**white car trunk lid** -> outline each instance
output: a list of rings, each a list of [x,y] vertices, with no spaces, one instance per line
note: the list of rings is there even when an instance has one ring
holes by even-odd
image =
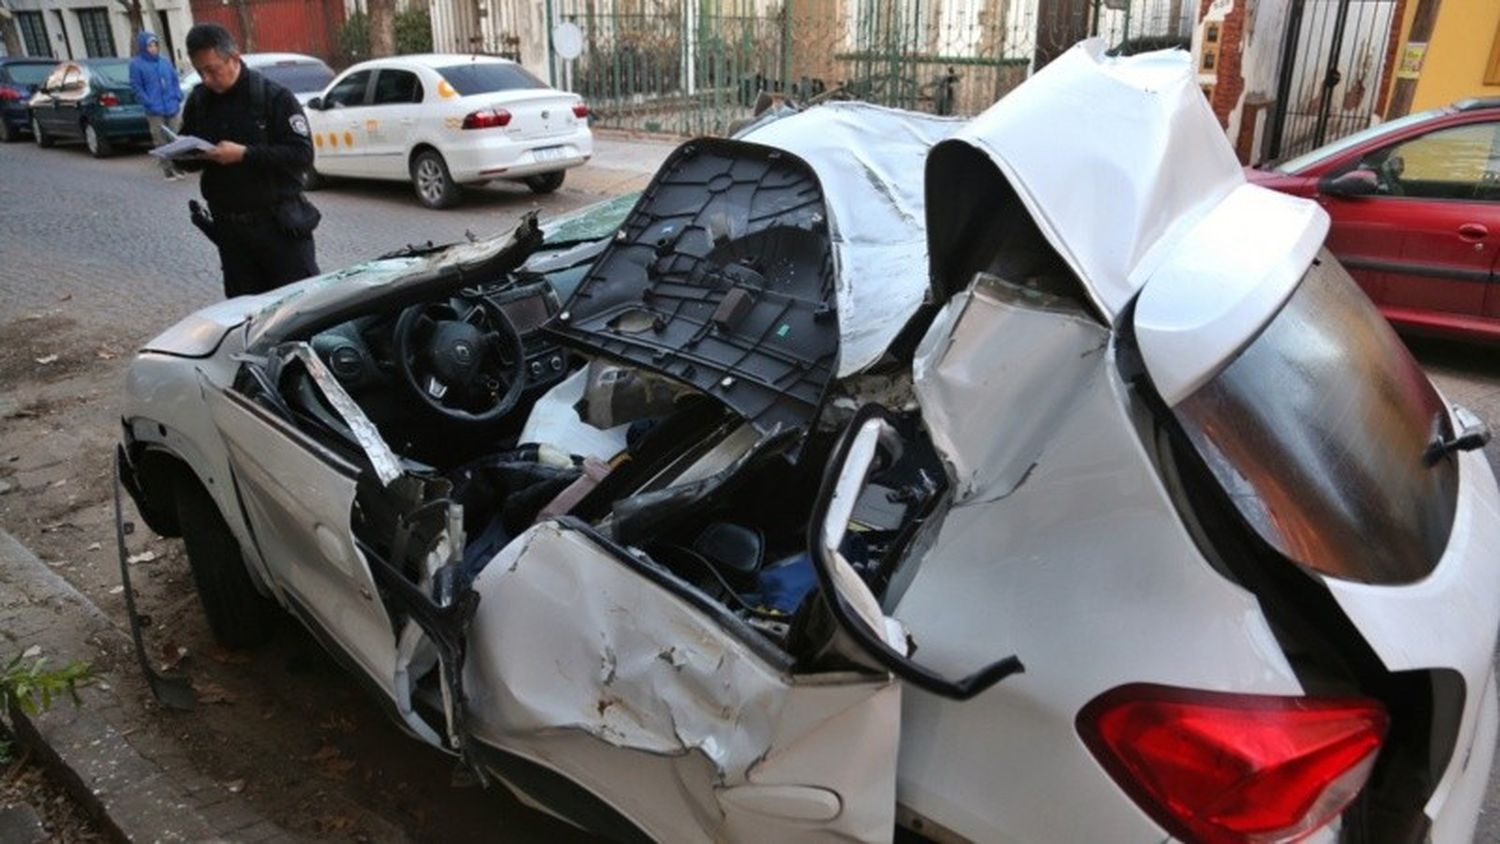
[[[573,107],[581,101],[576,95],[549,90],[531,90],[479,95],[465,98],[464,103],[468,111],[490,108],[503,109],[511,114],[511,120],[505,129],[506,135],[517,140],[528,140],[566,135],[576,131],[581,121],[573,112]]]

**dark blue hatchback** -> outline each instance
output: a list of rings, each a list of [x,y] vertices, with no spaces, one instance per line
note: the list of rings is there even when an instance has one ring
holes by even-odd
[[[0,142],[11,142],[19,139],[21,133],[30,131],[30,120],[27,104],[35,92],[47,78],[56,65],[56,60],[42,58],[0,57]]]

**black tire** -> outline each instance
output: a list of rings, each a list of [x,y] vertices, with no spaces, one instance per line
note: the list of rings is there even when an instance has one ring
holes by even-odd
[[[34,141],[39,148],[49,148],[53,146],[56,141],[42,128],[38,119],[32,116],[32,129]]]
[[[105,158],[111,156],[114,152],[114,145],[96,130],[90,123],[85,122],[83,128],[86,147],[91,155],[96,158]]]
[[[19,131],[11,126],[6,120],[0,118],[0,143],[11,143],[19,139]]]
[[[419,200],[426,207],[436,209],[450,208],[461,200],[461,188],[454,181],[441,154],[434,150],[428,149],[418,154],[412,161],[410,172],[413,186]]]
[[[273,632],[273,604],[259,593],[246,568],[240,548],[212,498],[195,479],[178,478],[174,491],[178,520],[196,588],[208,622],[218,644],[229,649],[245,649],[264,643]]]
[[[561,187],[564,182],[566,171],[561,170],[527,177],[523,181],[532,192],[538,194],[549,194]]]

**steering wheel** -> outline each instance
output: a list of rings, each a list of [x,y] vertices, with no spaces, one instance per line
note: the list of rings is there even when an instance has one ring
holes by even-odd
[[[465,423],[488,423],[500,419],[516,406],[525,385],[525,358],[521,335],[499,306],[482,297],[424,303],[404,309],[397,321],[394,333],[395,359],[405,384],[424,404],[448,419]]]

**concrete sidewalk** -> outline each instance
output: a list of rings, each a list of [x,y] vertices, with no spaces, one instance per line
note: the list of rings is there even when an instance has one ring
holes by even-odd
[[[41,760],[107,833],[118,840],[147,842],[284,840],[294,837],[253,809],[243,797],[193,768],[185,756],[167,751],[140,729],[141,717],[133,711],[150,692],[121,693],[119,689],[140,686],[130,638],[112,625],[103,613],[10,534],[0,530],[0,636],[6,653],[33,653],[55,666],[75,660],[91,662],[100,673],[100,682],[80,690],[81,706],[62,699],[49,711],[31,717],[14,710],[7,717],[13,733]]]
[[[585,165],[568,171],[566,186],[579,190],[611,196],[643,189],[665,159],[684,139],[633,136],[627,133],[607,130],[594,130],[594,157]]]

